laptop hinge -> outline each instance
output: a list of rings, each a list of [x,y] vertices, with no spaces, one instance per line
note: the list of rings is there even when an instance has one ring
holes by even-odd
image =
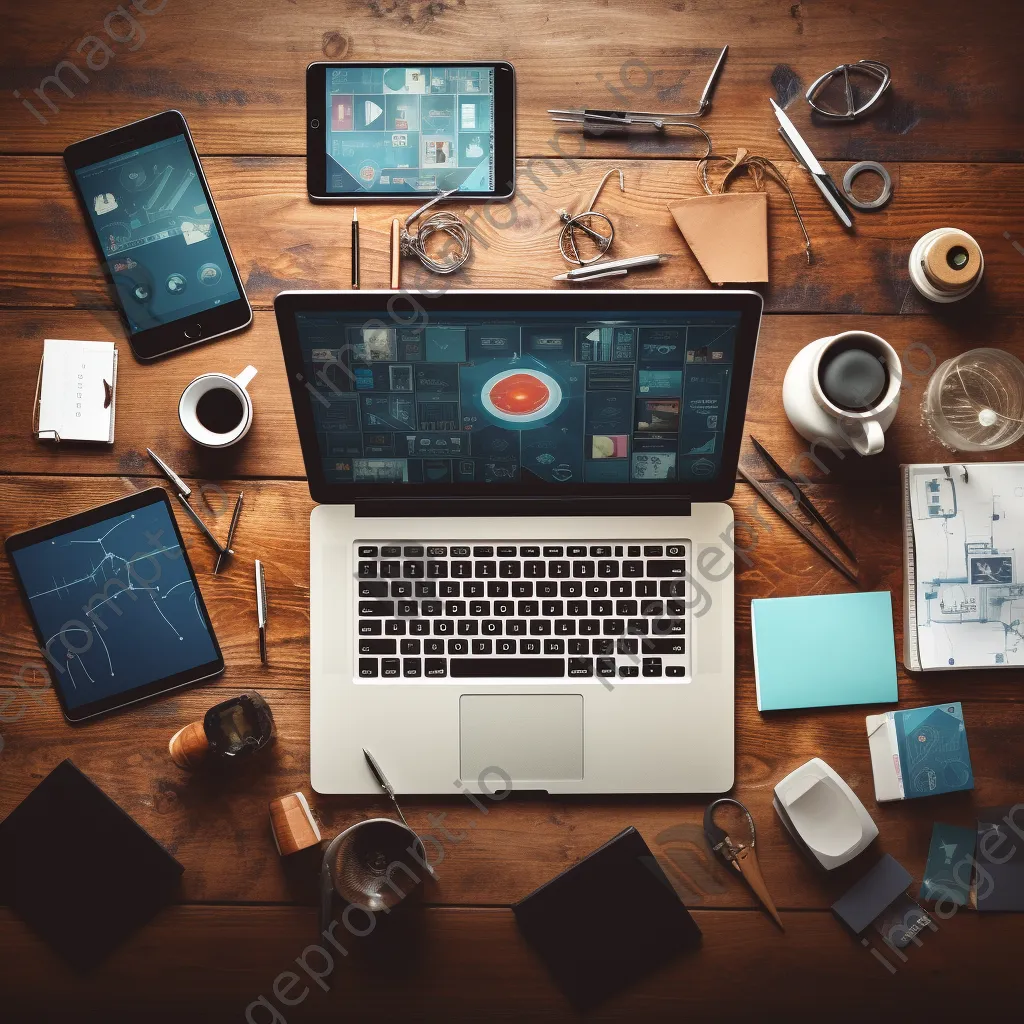
[[[613,516],[660,515],[687,516],[691,514],[691,502],[677,497],[644,497],[632,496],[621,498],[521,498],[505,499],[483,498],[425,498],[360,500],[355,503],[355,515],[362,518],[474,517],[487,518],[526,516]]]

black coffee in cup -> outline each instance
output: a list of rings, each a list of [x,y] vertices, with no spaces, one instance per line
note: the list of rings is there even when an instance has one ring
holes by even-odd
[[[819,369],[819,382],[826,397],[836,406],[852,411],[862,411],[872,408],[886,393],[889,383],[888,370],[880,352],[874,350],[868,339],[851,338],[844,344],[833,346],[822,359]]]
[[[202,426],[213,433],[226,434],[233,432],[242,422],[245,412],[245,408],[242,401],[234,391],[223,387],[214,387],[204,393],[197,402],[195,411],[196,417]]]

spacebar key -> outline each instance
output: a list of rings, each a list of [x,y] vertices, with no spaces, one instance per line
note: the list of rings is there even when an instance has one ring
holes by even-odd
[[[451,658],[449,662],[449,675],[454,678],[507,677],[565,677],[565,658],[533,658],[527,657],[505,658],[483,658]]]

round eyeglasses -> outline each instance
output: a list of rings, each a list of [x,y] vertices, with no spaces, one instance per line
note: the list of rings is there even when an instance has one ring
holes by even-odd
[[[805,98],[814,111],[826,119],[845,121],[852,121],[867,114],[879,103],[891,84],[891,69],[882,62],[864,59],[855,63],[843,64],[821,76],[807,88]],[[842,81],[842,100],[835,96],[836,90],[829,87],[836,81]]]
[[[603,177],[585,211],[576,215],[571,215],[564,208],[558,212],[563,224],[559,237],[559,250],[567,262],[580,266],[584,266],[595,262],[607,253],[613,242],[615,233],[613,224],[607,216],[594,210],[600,194],[609,177],[618,173],[620,191],[625,192],[623,172],[618,169],[611,169]]]

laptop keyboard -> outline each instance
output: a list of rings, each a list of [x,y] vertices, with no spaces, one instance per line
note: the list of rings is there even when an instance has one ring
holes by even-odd
[[[688,544],[683,541],[657,544],[612,542],[509,544],[433,544],[398,542],[354,545],[357,570],[356,672],[360,681],[388,680],[591,678],[596,680],[681,682],[687,679],[686,620]]]

